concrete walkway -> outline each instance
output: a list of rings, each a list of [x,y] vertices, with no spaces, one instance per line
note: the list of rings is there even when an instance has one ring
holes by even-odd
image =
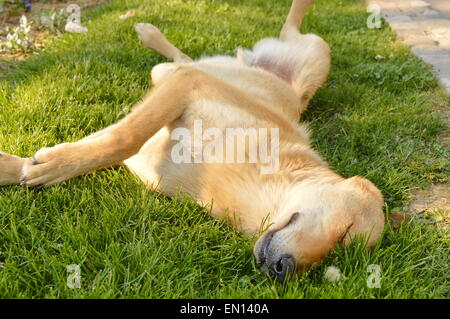
[[[411,47],[414,54],[433,66],[434,72],[445,90],[450,94],[450,0],[370,0],[366,2],[370,5],[377,5],[380,7],[382,16],[386,19],[397,34],[398,38]]]

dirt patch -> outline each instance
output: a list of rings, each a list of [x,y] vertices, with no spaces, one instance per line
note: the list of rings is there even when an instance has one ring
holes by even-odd
[[[436,185],[432,185],[429,190],[416,190],[410,191],[414,198],[410,203],[408,209],[412,212],[431,211],[439,209],[446,210],[450,211],[450,184],[438,184]]]
[[[433,224],[437,224],[443,227],[448,228],[450,217],[450,184],[440,184],[432,185],[429,189],[425,190],[416,189],[411,191],[413,199],[407,207],[408,215],[417,217],[422,220]]]

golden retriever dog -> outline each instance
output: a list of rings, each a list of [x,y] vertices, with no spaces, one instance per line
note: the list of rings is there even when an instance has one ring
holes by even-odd
[[[320,262],[338,244],[346,245],[358,235],[365,236],[368,246],[373,246],[382,234],[384,222],[382,193],[368,180],[357,176],[346,179],[331,170],[311,145],[306,127],[298,122],[309,101],[328,76],[330,65],[330,49],[326,42],[317,35],[299,33],[300,23],[313,0],[294,0],[279,38],[265,38],[256,43],[252,50],[238,49],[237,56],[217,56],[201,58],[195,61],[171,44],[157,28],[148,23],[138,23],[135,28],[143,44],[174,61],[157,65],[151,71],[153,87],[146,97],[124,118],[117,123],[79,141],[41,149],[31,158],[22,158],[4,153],[0,154],[0,185],[16,184],[28,187],[46,187],[98,169],[123,164],[151,188],[172,196],[181,193],[192,198],[201,205],[208,206],[213,217],[227,220],[232,226],[250,236],[260,236],[254,246],[254,257],[262,270],[282,281],[290,274],[307,270],[312,265]]]

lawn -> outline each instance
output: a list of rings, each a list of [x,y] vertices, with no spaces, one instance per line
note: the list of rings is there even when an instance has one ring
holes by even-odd
[[[338,249],[322,264],[284,284],[276,282],[259,271],[252,260],[253,239],[246,238],[222,222],[209,217],[206,210],[191,202],[148,191],[134,176],[122,168],[100,171],[39,192],[19,187],[0,188],[0,296],[4,298],[353,298],[449,298],[448,256],[450,239],[447,228],[437,220],[450,214],[444,211],[416,215],[396,230],[387,224],[384,237],[373,250],[365,250],[360,242]],[[0,151],[28,157],[42,147],[79,139],[122,118],[150,87],[149,74],[151,67],[165,60],[141,45],[133,29],[134,23],[146,21],[157,25],[174,44],[193,57],[209,54],[233,54],[237,46],[249,47],[260,38],[277,35],[290,6],[290,0],[115,0],[83,13],[90,19],[87,34],[66,34],[51,41],[51,45],[15,66],[0,83]],[[437,137],[446,127],[441,115],[449,100],[439,87],[426,65],[412,55],[407,47],[399,42],[385,23],[379,30],[366,27],[367,12],[364,0],[318,0],[305,19],[302,31],[320,34],[332,47],[333,66],[329,79],[316,95],[302,120],[311,124],[315,146],[335,170],[346,177],[357,175],[366,176],[381,189],[386,201],[386,214],[399,211],[409,199],[409,189],[448,180],[450,154]],[[67,286],[68,265],[80,265],[82,287],[72,289]],[[381,272],[380,288],[371,288],[366,284],[372,274],[366,270],[371,263],[379,265]],[[327,266],[339,267],[344,277],[339,283],[328,282],[323,276]],[[135,10],[135,16],[124,21],[117,18],[129,10]]]

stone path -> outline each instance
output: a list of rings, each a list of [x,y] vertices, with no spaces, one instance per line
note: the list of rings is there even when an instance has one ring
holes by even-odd
[[[396,33],[398,38],[403,41],[411,47],[414,54],[433,66],[433,69],[439,81],[447,92],[450,93],[450,0],[369,0],[367,4],[380,6],[382,16],[387,20]]]

